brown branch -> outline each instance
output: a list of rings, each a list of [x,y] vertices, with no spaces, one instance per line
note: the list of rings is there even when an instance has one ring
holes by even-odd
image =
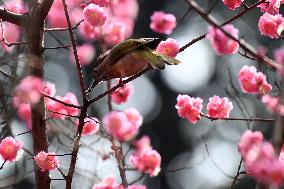
[[[242,157],[241,159],[238,166],[237,173],[235,176],[230,188],[231,189],[233,189],[235,184],[236,184],[237,181],[240,174],[241,174],[241,170],[240,172],[243,160]]]
[[[44,21],[44,20],[48,14],[49,11],[54,1],[55,0],[42,0],[42,2],[40,3],[38,15],[40,20]]]
[[[223,26],[234,21],[235,20],[241,17],[245,14],[247,13],[258,6],[260,4],[266,1],[267,0],[261,0],[257,2],[246,9],[237,14],[233,16],[229,19],[222,23],[221,26]],[[206,33],[202,35],[196,38],[195,38],[188,43],[182,47],[180,48],[179,52],[182,52],[183,51],[190,46],[201,40],[205,38],[207,33]]]
[[[216,19],[210,15],[207,15],[203,8],[198,5],[195,1],[191,0],[187,0],[188,5],[192,7],[203,19],[213,26],[219,29],[228,37],[238,43],[239,43],[239,46],[245,51],[250,54],[254,57],[260,59],[260,61],[264,63],[268,66],[273,68],[276,69],[280,68],[280,65],[275,62],[269,58],[265,56],[260,56],[254,48],[244,40],[235,38],[233,35],[226,31],[222,28],[222,25],[219,25]]]
[[[6,9],[2,7],[1,9],[0,7],[0,18],[2,21],[6,21],[13,24],[20,26],[23,26],[24,22],[24,15],[15,13],[7,10],[8,9]]]
[[[61,31],[66,31],[70,29],[67,27],[65,28],[45,28],[44,32],[45,31],[46,32]],[[80,20],[76,25],[72,27],[72,30],[77,29],[79,26],[84,20]]]
[[[66,49],[70,48],[70,45],[64,45],[64,46],[50,47],[45,47],[44,50],[53,50],[62,49]]]
[[[45,97],[57,102],[69,107],[77,108],[78,109],[82,109],[82,106],[79,106],[72,104],[67,103],[63,101],[59,100],[56,98],[48,95],[44,93],[42,93],[44,97]]]
[[[254,122],[252,121],[258,122],[256,121],[263,122],[273,122],[276,120],[274,119],[255,118],[229,118],[231,117],[227,118],[214,118],[209,116],[202,113],[200,115],[203,117],[205,117],[211,120],[211,121],[218,120],[223,120],[227,121],[231,120],[236,121],[241,121]]]
[[[89,104],[91,104],[97,101],[102,98],[111,93],[120,87],[121,87],[125,84],[139,77],[149,71],[153,69],[150,67],[147,68],[136,74],[132,76],[125,80],[123,80],[118,84],[110,89],[109,89],[103,93],[88,101]]]
[[[73,176],[75,172],[75,168],[79,149],[80,147],[80,142],[82,131],[83,131],[84,121],[87,115],[88,104],[87,96],[85,91],[85,87],[83,75],[77,51],[76,42],[71,23],[66,2],[66,0],[62,0],[65,16],[68,24],[68,28],[70,36],[71,44],[72,44],[73,52],[75,59],[78,75],[80,81],[80,85],[82,96],[83,105],[79,116],[79,123],[76,137],[74,143],[71,158],[70,164],[67,176],[66,177],[66,189],[70,189],[72,188],[72,184]]]

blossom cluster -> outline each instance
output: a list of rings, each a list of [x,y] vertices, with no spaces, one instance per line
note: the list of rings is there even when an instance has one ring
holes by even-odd
[[[270,142],[264,141],[262,133],[258,131],[253,132],[249,130],[242,135],[238,147],[241,154],[244,160],[247,173],[255,177],[259,182],[266,183],[275,188],[277,188],[284,183],[284,163],[283,159],[284,153],[284,149],[283,147],[279,157],[276,156],[273,146]]]
[[[103,119],[104,126],[105,126],[108,133],[115,138],[121,141],[128,141],[134,138],[138,133],[139,129],[142,124],[143,118],[137,110],[133,108],[129,108],[124,111],[112,111],[107,114]]]
[[[53,170],[59,167],[60,163],[58,158],[54,152],[49,152],[49,153],[42,151],[41,150],[34,158],[34,159],[37,165],[41,170],[43,172]]]
[[[155,150],[153,150],[150,141],[149,137],[145,136],[139,140],[134,143],[135,147],[135,151],[131,154],[130,159],[132,166],[143,173],[148,174],[152,177],[157,176],[160,171],[161,161],[161,157],[159,153]]]
[[[203,107],[203,99],[202,99],[198,97],[197,98],[191,97],[187,95],[180,95],[182,94],[178,95],[177,100],[176,108],[180,117],[185,118],[190,122],[194,123],[195,124],[201,117],[201,111]],[[233,104],[229,100],[227,97],[220,98],[220,97],[216,95],[210,98],[209,97],[209,101],[207,105],[208,117],[215,119],[222,118],[228,118],[230,112],[233,108]]]

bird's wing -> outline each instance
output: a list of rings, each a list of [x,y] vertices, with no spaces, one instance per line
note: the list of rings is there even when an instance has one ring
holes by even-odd
[[[164,65],[165,63],[169,65],[176,65],[180,63],[180,61],[174,58],[170,57],[169,56],[160,54],[154,50],[150,48],[146,47],[141,47],[142,50],[142,48],[146,49],[144,51],[140,50],[141,51],[137,51],[138,54],[153,66],[153,68],[160,69],[164,69],[165,65]]]
[[[106,58],[106,60],[105,60],[107,65],[111,65],[115,63],[120,59],[125,56],[133,52],[139,48],[143,46],[145,46],[149,44],[151,45],[155,45],[159,39],[155,38],[141,38],[139,39],[130,39],[123,42],[113,47]]]

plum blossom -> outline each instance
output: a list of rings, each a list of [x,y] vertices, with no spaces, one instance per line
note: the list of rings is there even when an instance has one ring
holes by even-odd
[[[82,37],[87,40],[99,39],[101,36],[101,34],[100,27],[95,27],[88,23],[89,22],[83,21],[79,26],[79,32]]]
[[[212,26],[210,26],[208,30],[208,33],[206,37],[210,40],[212,46],[218,55],[226,55],[235,54],[238,50],[239,46],[238,42],[235,41],[227,36],[224,32],[219,29]],[[233,25],[229,24],[228,24],[224,26],[223,25],[223,29],[235,38],[238,39],[238,37],[239,31]]]
[[[241,138],[239,144],[239,150],[245,163],[246,171],[251,175],[255,177],[257,181],[261,182],[266,183],[275,188],[277,188],[284,183],[284,171],[283,152],[281,152],[279,157],[276,157],[273,147],[271,143],[263,140],[263,136],[261,132],[257,131],[254,132],[250,131],[246,131]]]
[[[51,152],[47,153],[43,151],[40,151],[34,158],[34,159],[37,165],[41,170],[43,172],[53,170],[59,167],[60,163],[58,158],[54,152]]]
[[[176,21],[176,17],[172,14],[168,14],[161,11],[157,11],[153,13],[151,17],[151,21],[150,28],[155,32],[163,34],[167,34],[167,35],[171,34],[173,30],[176,26],[177,25]]]
[[[20,40],[20,36],[21,32],[19,26],[6,22],[2,22],[2,26],[0,30],[0,37],[1,45],[2,47],[5,51],[10,53],[13,49],[14,48],[13,46],[9,47],[6,44],[11,44],[11,43],[18,42]],[[5,41],[6,43],[5,45]]]
[[[209,98],[209,102],[207,106],[208,113],[208,117],[209,116],[213,118],[228,118],[229,116],[230,111],[233,109],[233,104],[229,100],[227,97],[219,98],[221,97],[214,95],[216,96],[212,96],[214,97]]]
[[[273,51],[274,58],[276,62],[280,65],[280,67],[277,71],[277,72],[279,75],[283,75],[284,73],[284,48],[282,47],[283,48],[278,48]]]
[[[165,41],[161,41],[157,47],[156,50],[158,53],[172,57],[176,57],[179,51],[179,45],[175,39],[169,38]]]
[[[88,136],[94,134],[98,132],[100,127],[100,124],[97,118],[94,117],[90,118],[89,119],[88,117],[84,119],[84,123],[85,123],[83,127],[82,134],[84,136]],[[76,126],[78,127],[79,122],[77,122]]]
[[[266,107],[268,110],[274,113],[278,113],[280,115],[284,116],[284,105],[283,105],[279,103],[279,99],[278,97],[274,97],[269,95],[264,95],[262,98],[262,102]]]
[[[62,120],[66,118],[66,115],[75,116],[79,114],[79,109],[72,107],[66,106],[61,103],[55,101],[49,98],[45,98],[45,101],[47,109],[48,110],[50,111],[49,114],[51,117],[56,118],[62,119]],[[79,104],[75,95],[75,94],[69,92],[64,95],[66,96],[55,96],[55,98],[66,103],[71,104],[78,106]]]
[[[261,72],[257,72],[256,68],[252,66],[250,66],[250,67],[246,65],[242,67],[239,73],[239,81],[241,88],[244,93],[257,94],[265,94],[270,92],[272,88],[272,87],[266,80],[266,76]]]
[[[106,23],[103,28],[103,37],[104,41],[107,45],[112,46],[120,43],[125,40],[126,36],[126,31],[125,24],[122,22],[118,20],[112,19],[112,20]]]
[[[155,150],[153,150],[151,146],[149,140],[150,142],[149,138],[144,136],[139,140],[134,143],[136,148],[136,149],[130,157],[130,161],[133,167],[142,172],[150,175],[151,177],[156,176],[157,176],[160,171],[161,161],[161,157],[159,153]]]
[[[245,0],[223,0],[224,3],[226,7],[232,10],[234,10],[240,6],[243,2]]]
[[[28,76],[23,79],[20,82],[16,87],[14,90],[14,93],[13,102],[16,108],[17,107],[23,103],[29,103],[30,105],[34,105],[39,102],[40,99],[42,95],[42,91],[44,90],[44,86],[43,82],[40,78],[33,76]]]
[[[128,109],[123,112],[115,111],[110,112],[103,118],[103,122],[106,128],[108,133],[112,135],[115,138],[121,141],[127,141],[132,139],[137,135],[140,125],[141,127],[142,121],[142,117],[138,111],[134,109],[130,108],[132,109]]]
[[[85,44],[82,45],[77,47],[77,52],[80,62],[81,65],[86,65],[90,64],[93,59],[94,59],[95,55],[95,51],[94,47],[90,44],[85,43]],[[73,63],[75,63],[75,60],[74,55],[72,50],[70,53],[70,58]]]
[[[267,36],[273,39],[275,38],[279,38],[281,34],[284,29],[284,19],[281,14],[276,15],[272,15],[268,13],[264,13],[260,18],[258,23],[258,27],[262,35]]]
[[[132,83],[127,83],[117,89],[113,92],[111,97],[113,102],[117,103],[115,104],[120,104],[124,103],[128,101],[130,96],[133,94],[134,90],[132,85],[130,84]],[[119,83],[119,79],[116,80],[117,84]]]
[[[272,15],[276,15],[279,14],[280,5],[282,4],[281,1],[282,0],[269,0],[265,1],[264,3],[262,3],[259,5],[257,6],[260,8],[261,12],[266,12]]]
[[[22,153],[22,146],[23,146],[22,142],[18,141],[11,137],[7,137],[3,139],[0,144],[0,154],[3,159],[8,162],[14,162],[18,160],[21,157]]]
[[[201,110],[203,106],[203,104],[202,106],[203,101],[201,98],[197,98],[191,97],[187,95],[183,95],[179,94],[177,98],[177,103],[175,107],[178,111],[179,116],[183,118],[185,118],[190,122],[191,122],[195,124],[201,117]]]
[[[90,24],[93,26],[102,26],[105,22],[107,18],[103,8],[95,4],[91,3],[85,7],[83,11],[84,19],[85,20]]]
[[[31,111],[31,109],[30,104],[20,104],[17,109],[17,113],[20,118],[25,122],[27,129],[29,129],[29,131],[32,127]]]
[[[96,184],[92,186],[92,189],[123,189],[123,186],[120,185],[116,183],[115,177],[111,176],[110,176],[106,178],[100,183]]]
[[[102,7],[108,6],[108,5],[110,2],[110,0],[90,0],[90,4],[91,3],[98,5]]]

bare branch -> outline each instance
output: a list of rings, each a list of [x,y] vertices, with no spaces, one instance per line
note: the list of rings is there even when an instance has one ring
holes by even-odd
[[[24,15],[15,13],[7,10],[8,9],[6,9],[2,7],[1,9],[0,7],[0,18],[2,21],[6,21],[13,24],[20,26],[22,26],[24,22]]]

